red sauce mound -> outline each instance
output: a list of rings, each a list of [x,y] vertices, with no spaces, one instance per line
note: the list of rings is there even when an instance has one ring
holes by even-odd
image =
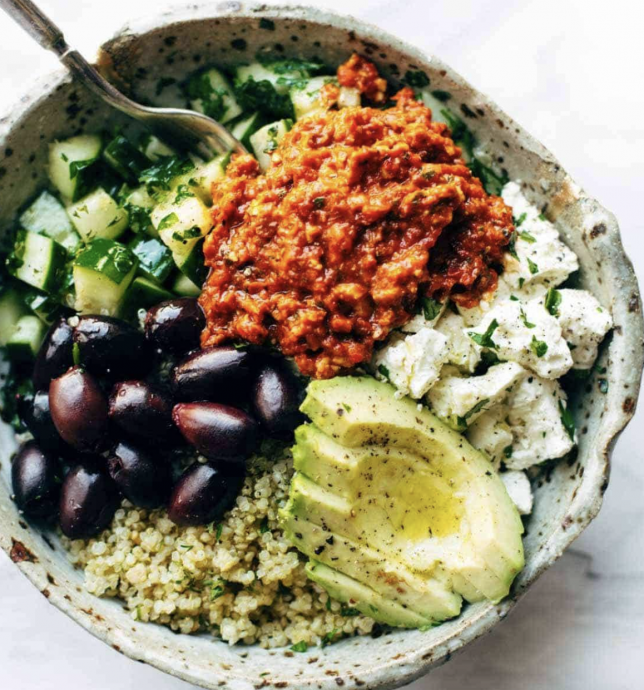
[[[200,300],[208,321],[201,340],[204,347],[233,339],[277,344],[285,355],[293,356],[302,373],[317,378],[329,378],[370,359],[375,343],[412,318],[420,295],[451,299],[465,307],[477,304],[482,295],[496,287],[498,265],[513,230],[511,211],[499,197],[489,196],[467,167],[445,124],[432,122],[429,108],[417,101],[409,88],[395,96],[396,106],[385,110],[360,107],[331,111],[298,121],[274,153],[268,171],[261,176],[255,159],[248,155],[234,157],[221,184],[214,191],[214,229],[205,242],[206,264],[212,269]]]

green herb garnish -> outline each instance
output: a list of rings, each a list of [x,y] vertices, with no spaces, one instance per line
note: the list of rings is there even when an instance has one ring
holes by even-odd
[[[547,293],[545,300],[544,305],[546,309],[551,315],[556,317],[559,316],[559,307],[562,301],[562,297],[560,292],[554,288],[550,288]]]
[[[539,340],[533,335],[530,345],[531,349],[536,356],[540,358],[546,354],[548,350],[548,346],[546,342]]]
[[[294,652],[302,653],[307,651],[308,649],[308,645],[305,641],[301,641],[289,647],[291,648],[289,649]]]
[[[425,320],[432,321],[437,318],[440,314],[443,306],[441,302],[432,298],[424,297],[421,300],[423,313]]]
[[[572,414],[568,408],[564,406],[561,400],[558,403],[561,421],[568,434],[570,438],[574,441],[575,433],[575,423]]]
[[[480,346],[493,349],[497,347],[492,338],[493,333],[497,329],[499,324],[495,318],[489,325],[485,332],[481,334],[474,332],[468,332],[468,334],[473,341]]]

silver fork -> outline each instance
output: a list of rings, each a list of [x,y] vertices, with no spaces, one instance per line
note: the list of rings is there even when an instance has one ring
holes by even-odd
[[[0,0],[0,7],[43,47],[55,53],[63,65],[83,84],[111,106],[142,123],[150,131],[161,139],[178,148],[195,153],[206,161],[218,154],[230,151],[245,153],[246,149],[223,125],[201,113],[185,109],[147,107],[135,102],[124,95],[110,83],[78,52],[68,45],[61,30],[30,0]]]

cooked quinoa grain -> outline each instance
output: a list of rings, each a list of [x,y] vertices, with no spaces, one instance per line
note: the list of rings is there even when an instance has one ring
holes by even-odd
[[[111,527],[92,540],[63,540],[74,564],[84,570],[86,589],[96,595],[123,599],[134,619],[159,623],[186,634],[207,630],[229,642],[257,643],[266,648],[302,643],[312,646],[345,635],[370,633],[375,622],[329,598],[326,592],[308,579],[298,553],[285,539],[278,523],[277,510],[286,500],[293,469],[287,450],[273,463],[262,457],[251,461],[247,478],[235,505],[220,523],[202,527],[181,528],[170,521],[165,510],[148,511],[132,507],[126,500],[117,512]]]

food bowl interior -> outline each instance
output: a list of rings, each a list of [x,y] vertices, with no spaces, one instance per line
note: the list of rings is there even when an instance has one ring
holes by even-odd
[[[377,638],[356,637],[322,649],[314,648],[305,653],[227,645],[208,636],[177,635],[162,627],[135,621],[118,601],[97,599],[82,590],[82,573],[72,569],[54,532],[22,520],[10,498],[9,470],[16,439],[6,425],[0,432],[0,544],[49,600],[116,649],[204,687],[250,688],[273,684],[277,687],[334,687],[340,685],[396,686],[413,679],[489,628],[508,613],[516,599],[586,526],[599,508],[608,481],[609,453],[615,438],[634,411],[642,364],[640,300],[632,270],[622,250],[614,218],[594,201],[587,198],[546,150],[442,63],[356,21],[306,9],[243,8],[237,3],[226,3],[221,7],[191,7],[134,25],[104,47],[101,64],[140,100],[174,102],[177,87],[169,79],[181,80],[190,71],[209,64],[230,65],[254,59],[257,52],[321,60],[334,67],[355,51],[367,55],[394,84],[409,70],[423,69],[434,88],[451,93],[450,107],[461,115],[486,149],[494,152],[497,165],[524,182],[528,196],[544,209],[580,260],[579,284],[593,292],[613,313],[616,329],[603,349],[598,366],[607,368],[608,391],[594,373],[571,398],[579,435],[579,452],[574,459],[555,464],[535,478],[536,506],[526,525],[526,567],[518,577],[510,598],[496,606],[486,602],[468,606],[459,618],[428,631],[390,631]],[[60,72],[44,82],[18,105],[17,112],[1,121],[0,182],[3,234],[8,230],[15,212],[46,182],[48,142],[80,132],[107,129],[125,121]]]

